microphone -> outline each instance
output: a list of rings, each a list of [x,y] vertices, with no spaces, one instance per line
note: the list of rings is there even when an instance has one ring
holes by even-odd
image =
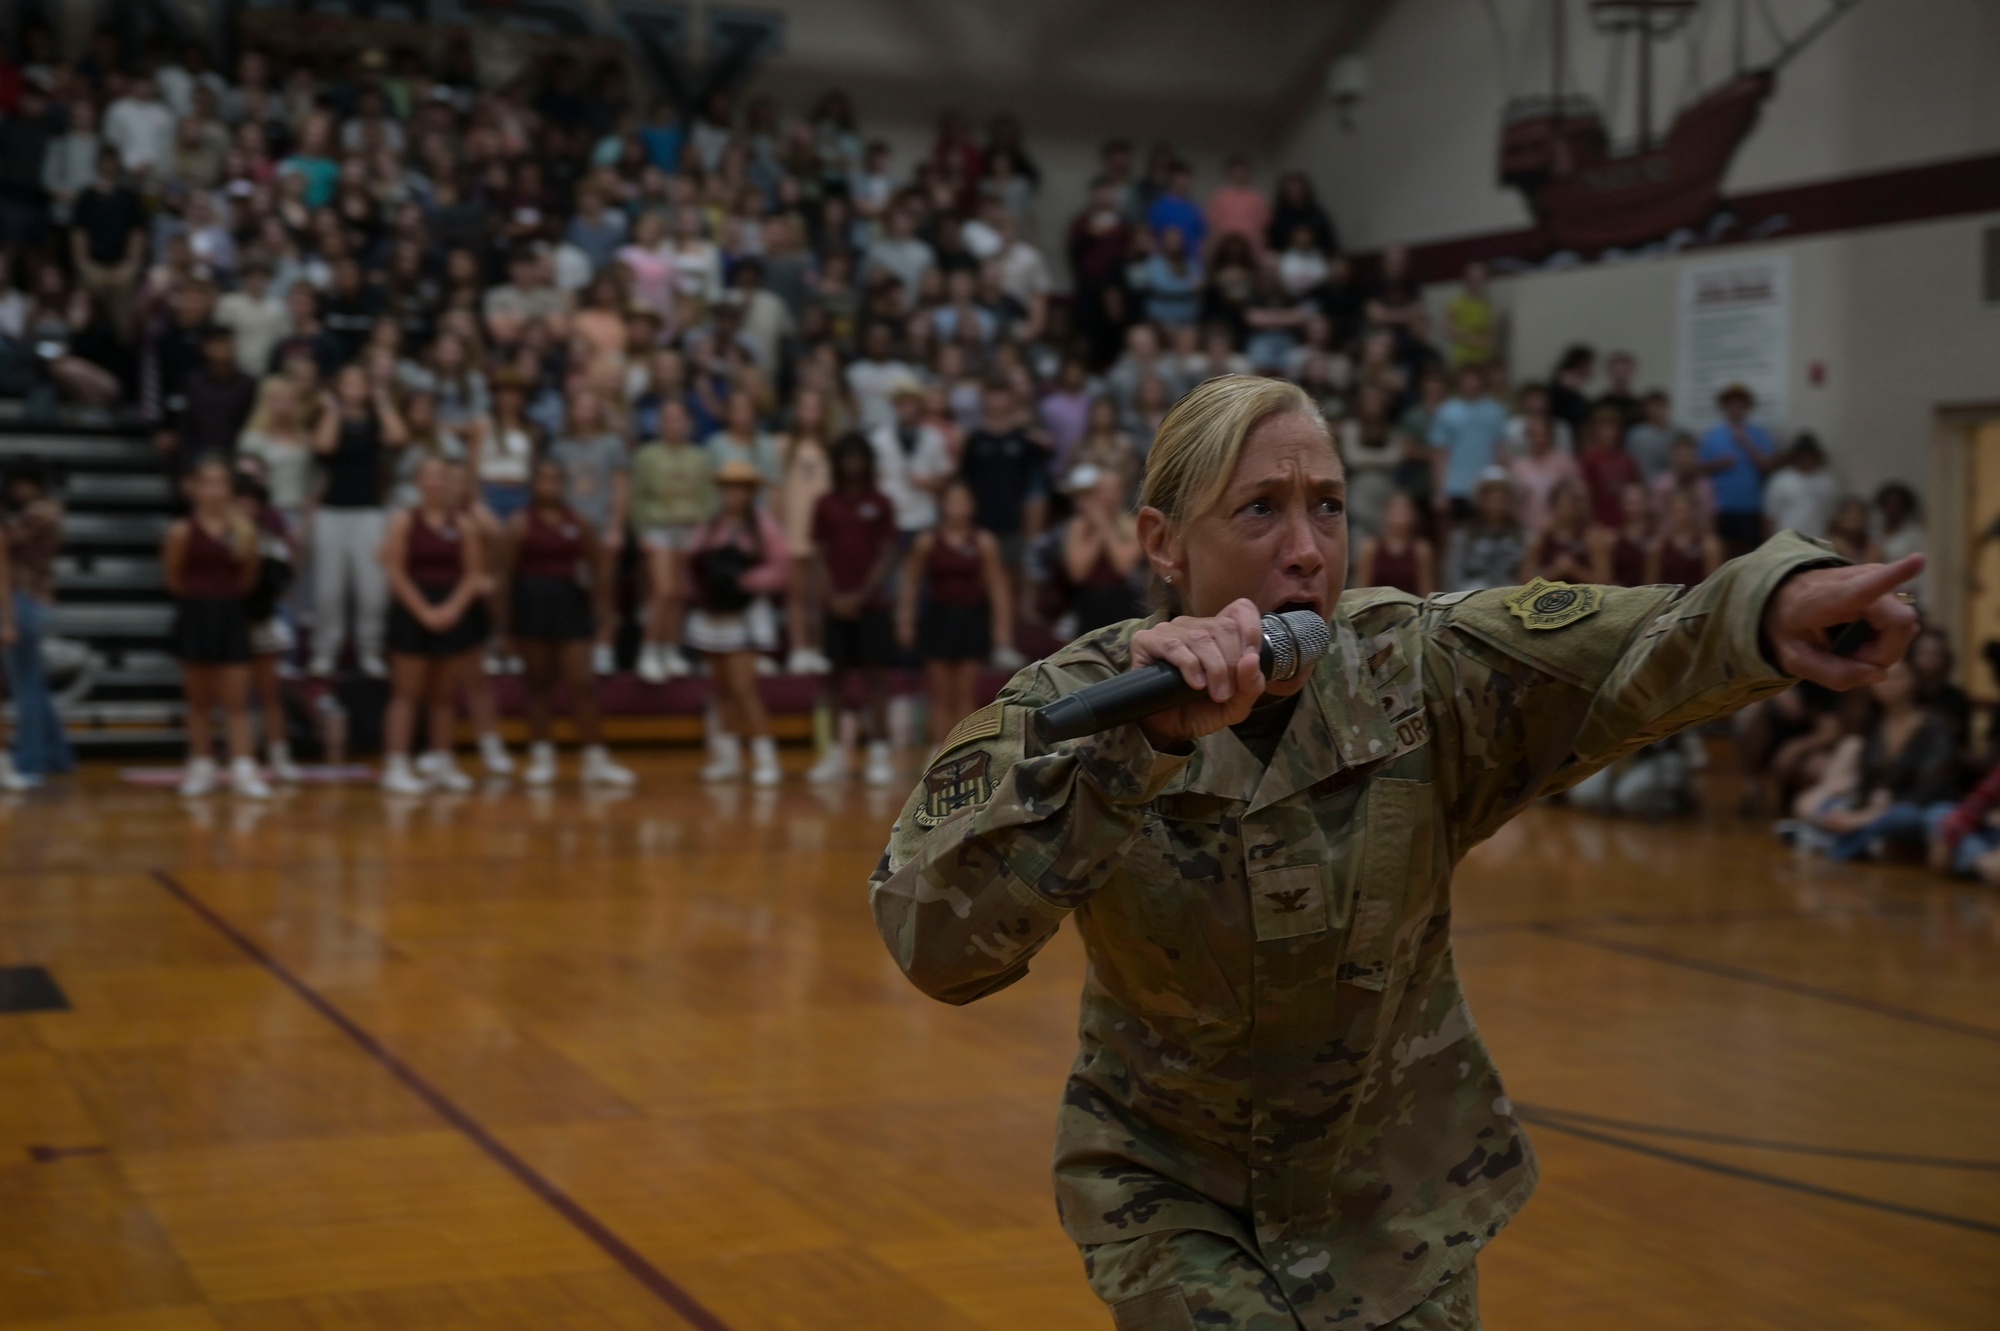
[[[1073,739],[1107,730],[1195,700],[1206,694],[1185,684],[1178,667],[1166,661],[1156,661],[1143,667],[1084,687],[1036,710],[1032,717],[1037,735],[1045,743]],[[1298,610],[1262,616],[1263,642],[1258,657],[1267,681],[1288,681],[1314,666],[1330,649],[1331,635],[1328,623],[1313,610]]]

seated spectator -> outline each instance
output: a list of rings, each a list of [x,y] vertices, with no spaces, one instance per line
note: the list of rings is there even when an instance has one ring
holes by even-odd
[[[1496,468],[1485,473],[1475,494],[1474,513],[1469,521],[1453,525],[1448,538],[1442,589],[1449,592],[1473,591],[1514,585],[1523,581],[1522,570],[1528,551],[1528,533],[1516,515],[1514,488],[1506,473]]]
[[[1781,465],[1766,479],[1763,501],[1768,530],[1773,532],[1790,530],[1815,539],[1826,537],[1842,492],[1839,481],[1828,468],[1823,450],[1814,434],[1799,434]]]
[[[1932,867],[1964,876],[1976,877],[1988,884],[2000,884],[2000,765],[1994,766],[1960,802],[1950,805],[1933,805],[1926,815],[1930,860]]]
[[[1555,422],[1545,416],[1528,416],[1519,419],[1524,429],[1520,446],[1512,452],[1505,468],[1519,498],[1521,519],[1530,533],[1540,533],[1549,523],[1551,498],[1557,487],[1565,483],[1582,484],[1582,475],[1573,456],[1555,447],[1551,431]]]
[[[1905,662],[1889,667],[1885,677],[1859,696],[1866,719],[1838,743],[1819,782],[1795,800],[1799,842],[1839,862],[1879,855],[1893,843],[1922,843],[1928,834],[1927,810],[1938,803],[1955,801],[1953,782],[1957,747],[1947,722],[1918,702],[1916,677]]]
[[[1881,547],[1872,539],[1870,509],[1866,500],[1856,496],[1848,496],[1839,501],[1824,533],[1826,541],[1844,558],[1855,563],[1881,562],[1882,557]]]
[[[1408,495],[1399,492],[1390,497],[1384,509],[1379,534],[1364,539],[1358,552],[1354,582],[1357,587],[1389,587],[1425,598],[1438,591],[1434,545],[1421,534],[1421,515]]]
[[[1657,536],[1656,517],[1648,491],[1643,484],[1635,481],[1626,485],[1621,494],[1622,520],[1614,535],[1609,554],[1611,583],[1626,587],[1644,586],[1654,580],[1650,576]]]
[[[1660,517],[1659,532],[1649,548],[1645,582],[1651,584],[1676,584],[1692,587],[1713,574],[1723,561],[1722,544],[1700,507],[1693,490],[1670,489],[1656,502]]]
[[[1844,733],[1839,713],[1840,694],[1808,682],[1741,710],[1732,720],[1732,731],[1744,784],[1738,812],[1745,817],[1759,816],[1767,807],[1789,808],[1800,791],[1819,783],[1834,748]]]
[[[1611,581],[1610,555],[1614,534],[1593,521],[1590,502],[1582,482],[1571,480],[1557,484],[1549,499],[1549,519],[1532,549],[1526,575],[1556,582],[1605,584]]]
[[[1312,226],[1302,223],[1293,228],[1278,260],[1278,275],[1286,293],[1297,300],[1314,296],[1326,281],[1329,273],[1328,255],[1319,247]]]

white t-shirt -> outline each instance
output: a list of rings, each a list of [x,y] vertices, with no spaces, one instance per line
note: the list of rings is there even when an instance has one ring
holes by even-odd
[[[101,131],[104,138],[118,148],[123,166],[130,172],[149,167],[161,173],[172,159],[177,120],[172,110],[161,101],[141,101],[128,97],[114,101],[105,114]]]
[[[901,361],[875,361],[860,358],[847,367],[845,375],[849,389],[854,398],[861,428],[869,432],[893,425],[895,418],[894,405],[890,395],[897,385],[916,377],[913,368]]]
[[[1788,466],[1773,473],[1767,481],[1763,498],[1764,512],[1778,530],[1794,530],[1808,537],[1823,537],[1840,500],[1841,488],[1837,479],[1825,468],[1810,473]]]
[[[877,488],[892,501],[898,528],[904,532],[921,532],[936,526],[938,519],[937,494],[912,483],[916,478],[934,482],[950,474],[952,465],[942,433],[927,425],[918,425],[914,450],[906,453],[894,424],[871,432],[868,438],[876,456]]]

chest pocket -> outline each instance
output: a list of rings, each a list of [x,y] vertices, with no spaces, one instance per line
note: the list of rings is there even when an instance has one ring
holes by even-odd
[[[1429,919],[1435,888],[1437,825],[1430,782],[1377,777],[1366,784],[1362,814],[1366,825],[1351,866],[1352,918],[1345,951],[1336,976],[1339,982],[1377,990],[1387,989],[1410,970],[1421,934]]]
[[[1094,960],[1107,971],[1120,997],[1139,1013],[1204,1024],[1231,1019],[1241,1013],[1236,993],[1209,943],[1198,912],[1213,915],[1217,907],[1242,891],[1241,867],[1218,853],[1225,839],[1222,822],[1169,820],[1149,814],[1120,876],[1085,906]]]

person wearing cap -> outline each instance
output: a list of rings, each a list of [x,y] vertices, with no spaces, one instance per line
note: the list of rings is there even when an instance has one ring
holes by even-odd
[[[937,520],[937,493],[953,470],[946,438],[936,427],[925,420],[928,409],[928,393],[913,373],[899,377],[888,386],[893,409],[893,423],[869,432],[867,440],[873,451],[876,483],[894,507],[896,528],[903,534],[905,546],[918,533],[933,528]]]
[[[1764,537],[1764,478],[1779,465],[1777,443],[1766,429],[1750,419],[1756,401],[1750,389],[1740,382],[1726,385],[1715,398],[1723,419],[1702,433],[1697,442],[1702,469],[1712,481],[1717,529],[1731,558],[1754,548]]]
[[[683,635],[687,645],[708,655],[716,694],[708,738],[709,762],[699,773],[705,782],[731,781],[743,776],[743,738],[749,737],[752,784],[771,787],[783,780],[768,719],[757,690],[757,658],[778,647],[778,616],[771,599],[783,591],[789,578],[789,552],[781,524],[758,499],[765,478],[752,463],[734,458],[716,469],[719,511],[699,529],[689,549],[689,561],[696,592],[696,608],[689,614]]]
[[[1201,384],[1169,413],[1150,456],[1137,527],[1160,609],[1087,635],[1021,672],[949,735],[899,813],[869,887],[877,929],[896,965],[927,995],[965,1005],[1016,983],[1066,920],[1074,920],[1087,951],[1078,1054],[1060,1102],[1054,1165],[1061,1223],[1081,1251],[1087,1280],[1122,1328],[1376,1327],[1382,1331],[1468,1331],[1479,1326],[1477,1256],[1529,1199],[1539,1173],[1532,1147],[1466,1005],[1453,954],[1453,866],[1525,807],[1660,738],[1811,679],[1841,689],[1879,681],[1916,636],[1916,614],[1889,593],[1921,563],[1847,567],[1823,547],[1784,533],[1692,590],[1546,585],[1422,599],[1382,588],[1344,593],[1347,545],[1342,468],[1319,406],[1295,384],[1230,375]],[[1086,684],[1168,661],[1193,693],[1186,704],[1076,739],[1045,741],[1033,725],[1036,710]],[[1310,669],[1273,683],[1258,665],[1262,614],[1308,610],[1326,619],[1332,649]],[[1852,657],[1832,653],[1828,630],[1862,618],[1880,634]]]

